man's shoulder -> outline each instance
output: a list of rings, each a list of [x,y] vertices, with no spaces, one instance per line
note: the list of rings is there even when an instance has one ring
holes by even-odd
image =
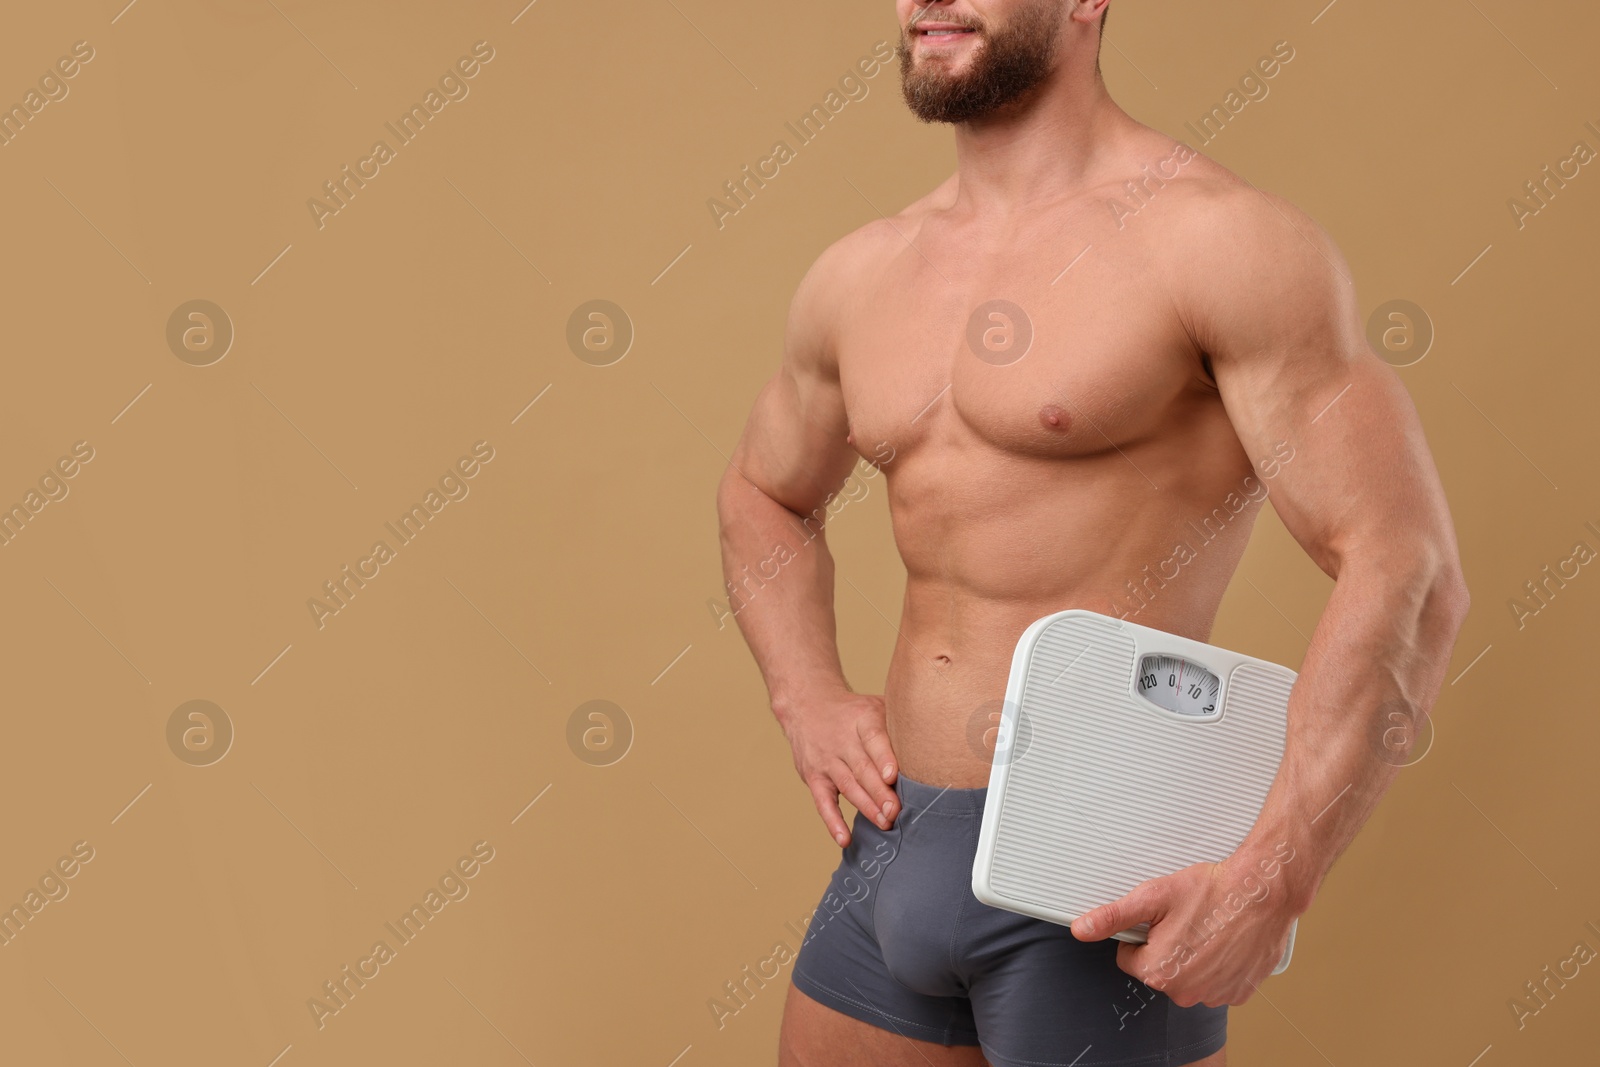
[[[854,297],[860,297],[869,291],[869,282],[882,276],[882,271],[893,257],[905,252],[930,214],[954,204],[957,176],[952,175],[935,189],[891,215],[882,214],[833,241],[817,256],[799,286],[795,297],[815,311],[840,310]]]
[[[1276,338],[1268,347],[1309,327],[1331,334],[1353,314],[1354,289],[1348,264],[1331,235],[1306,212],[1282,195],[1266,190],[1203,155],[1186,169],[1185,180],[1178,182],[1156,239],[1158,269],[1166,281],[1169,298],[1203,350],[1212,353],[1239,339]]]
[[[1207,156],[1198,153],[1184,166],[1182,178],[1172,184],[1171,208],[1166,214],[1162,240],[1181,261],[1209,270],[1229,263],[1242,268],[1269,260],[1295,262],[1308,255],[1328,265],[1337,252],[1330,236],[1311,216],[1285,197],[1260,187]]]

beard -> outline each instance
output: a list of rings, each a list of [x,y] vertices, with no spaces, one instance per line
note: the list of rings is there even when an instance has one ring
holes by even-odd
[[[913,33],[904,31],[896,52],[900,62],[903,96],[909,109],[923,122],[961,123],[985,116],[1020,99],[1044,81],[1052,69],[1063,16],[1059,0],[1037,0],[996,30],[989,31],[978,22],[943,13],[936,20],[972,27],[984,39],[975,50],[966,74],[954,76],[942,67],[943,59],[924,59],[920,68],[915,61],[908,41]]]

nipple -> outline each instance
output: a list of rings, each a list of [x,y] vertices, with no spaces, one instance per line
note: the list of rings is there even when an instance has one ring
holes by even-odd
[[[1040,409],[1039,418],[1042,425],[1049,429],[1061,432],[1067,432],[1071,426],[1071,416],[1059,407],[1053,404],[1048,404]]]

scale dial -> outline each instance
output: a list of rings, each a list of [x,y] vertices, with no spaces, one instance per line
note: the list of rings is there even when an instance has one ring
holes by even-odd
[[[1146,655],[1140,660],[1136,689],[1141,696],[1158,706],[1176,714],[1201,718],[1212,716],[1217,709],[1220,681],[1214,673],[1194,661],[1173,655]]]

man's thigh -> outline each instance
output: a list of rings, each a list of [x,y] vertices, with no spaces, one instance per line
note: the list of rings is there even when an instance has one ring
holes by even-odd
[[[779,1067],[954,1067],[988,1067],[988,1063],[977,1046],[947,1046],[907,1037],[846,1016],[808,997],[791,983],[788,988],[779,1041]],[[1223,1061],[1209,1059],[1196,1067],[1214,1067]]]
[[[779,1067],[870,1067],[881,1064],[890,1067],[990,1067],[979,1048],[968,1046],[946,1046],[905,1037],[849,1017],[811,999],[789,984],[779,1039]],[[1226,1047],[1194,1063],[1188,1067],[1226,1067]]]

